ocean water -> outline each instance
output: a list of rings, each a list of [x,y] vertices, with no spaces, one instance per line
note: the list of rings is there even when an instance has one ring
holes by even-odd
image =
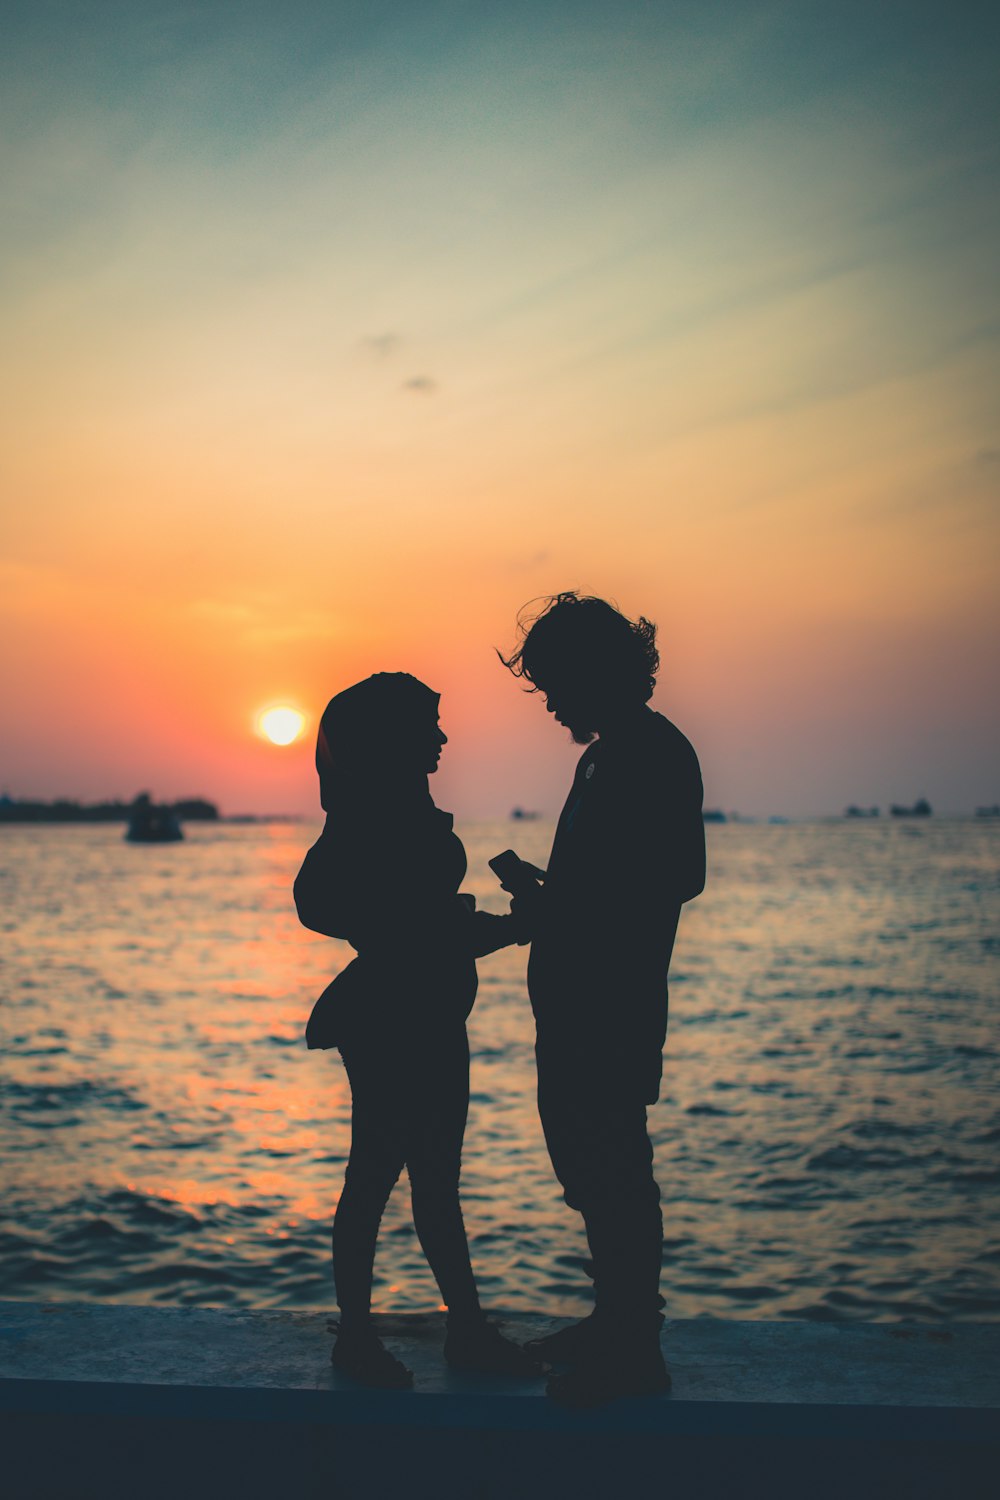
[[[674,959],[663,1097],[650,1115],[665,1212],[663,1288],[670,1316],[973,1319],[1000,1317],[1000,1107],[997,1006],[1000,959],[1000,825],[939,821],[710,826],[708,890],[684,912]],[[292,877],[316,829],[306,824],[191,826],[182,845],[130,847],[116,826],[0,828],[3,1209],[0,1221],[0,1294],[7,1297],[269,1307],[332,1306],[328,1235],[349,1145],[349,1090],[337,1053],[308,1053],[301,1036],[312,1001],[351,951],[299,928],[289,896]],[[512,949],[481,961],[481,993],[471,1021],[473,1088],[462,1191],[474,1262],[487,1305],[574,1314],[589,1307],[582,1232],[551,1176],[535,1111],[531,1021],[524,983],[525,950]],[[438,1294],[414,1239],[405,1180],[395,1190],[384,1220],[376,1269],[376,1307],[417,1311],[438,1306]],[[510,844],[544,864],[552,829],[541,822],[460,827],[479,904],[504,909],[486,859]]]

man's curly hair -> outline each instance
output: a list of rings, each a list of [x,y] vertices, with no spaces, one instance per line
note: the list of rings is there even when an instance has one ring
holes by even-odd
[[[613,604],[597,597],[568,591],[529,602],[518,615],[519,641],[510,656],[497,655],[512,674],[531,683],[530,691],[545,690],[552,670],[612,675],[631,697],[632,686],[641,702],[648,701],[654,689],[661,660],[656,645],[656,624],[641,616],[634,623]]]

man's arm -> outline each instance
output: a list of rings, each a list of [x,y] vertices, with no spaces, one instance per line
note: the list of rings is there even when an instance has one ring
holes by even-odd
[[[675,923],[680,906],[700,894],[705,884],[705,845],[702,813],[703,787],[697,757],[688,742],[677,731],[677,740],[666,753],[649,754],[631,765],[617,768],[614,804],[609,809],[599,882],[604,910],[623,941],[642,941],[642,934]]]
[[[676,885],[679,901],[684,902],[692,900],[704,891],[706,876],[706,851],[703,815],[703,784],[699,765],[692,749],[689,763],[682,775],[674,816],[673,836],[676,847]]]

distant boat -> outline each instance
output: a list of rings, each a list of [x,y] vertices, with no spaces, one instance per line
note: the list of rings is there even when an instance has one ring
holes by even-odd
[[[846,808],[844,815],[847,818],[876,818],[880,816],[880,809],[876,806],[865,808],[852,804]]]
[[[515,806],[511,811],[509,816],[511,820],[520,821],[530,821],[537,820],[540,815],[538,811],[524,809],[519,806]]]
[[[182,827],[170,809],[155,809],[150,815],[130,820],[125,836],[127,842],[154,843],[175,842],[184,839]]]
[[[890,809],[891,817],[928,817],[932,815],[932,807],[925,798],[920,798],[911,806],[892,804]]]
[[[141,843],[156,843],[175,842],[183,839],[183,832],[179,819],[171,807],[155,805],[147,792],[138,796],[132,805],[125,837],[126,841]]]
[[[706,823],[719,823],[723,824],[728,822],[728,816],[724,811],[717,809],[703,809],[703,821]]]

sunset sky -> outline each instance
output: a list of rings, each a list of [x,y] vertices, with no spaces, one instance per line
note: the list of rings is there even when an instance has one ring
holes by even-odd
[[[5,6],[0,85],[4,209],[0,260],[3,529],[0,533],[0,790],[17,797],[206,794],[228,811],[317,810],[310,736],[330,694],[372,670],[411,670],[441,691],[449,745],[434,794],[462,817],[503,814],[516,802],[556,813],[578,751],[496,661],[526,600],[569,587],[601,594],[659,622],[664,666],[655,701],[696,743],[711,804],[755,814],[810,814],[925,795],[943,811],[1000,800],[998,306],[997,7],[955,4],[499,0],[75,3],[29,0]],[[279,749],[253,732],[260,710],[280,703],[307,714],[305,740]]]

